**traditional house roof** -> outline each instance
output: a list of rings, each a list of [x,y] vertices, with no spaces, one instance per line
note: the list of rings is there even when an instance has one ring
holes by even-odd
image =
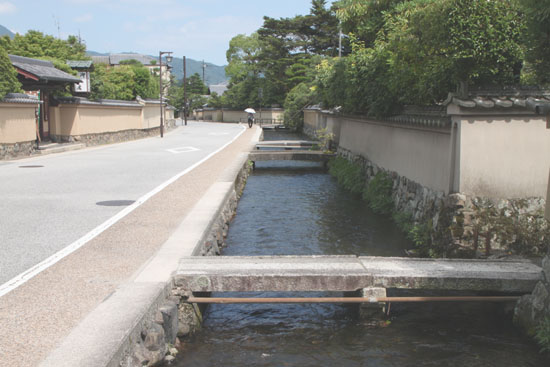
[[[122,54],[111,54],[107,56],[92,56],[92,60],[96,63],[102,63],[112,65],[119,65],[122,61],[127,60],[135,60],[139,62],[144,65],[154,65],[157,59],[151,56],[134,53],[127,53]]]
[[[8,93],[1,102],[8,103],[29,104],[36,104],[43,103],[36,96],[32,96],[22,93]]]
[[[91,105],[95,105],[123,107],[139,107],[141,106],[139,102],[135,101],[111,100],[109,99],[102,99],[94,101],[81,97],[56,97],[56,102],[59,103],[68,104]]]
[[[95,64],[110,64],[110,60],[109,56],[91,56],[92,60]]]
[[[210,90],[211,93],[216,93],[220,96],[224,94],[228,89],[228,84],[219,84],[215,85],[210,85],[208,86]]]
[[[86,70],[92,68],[93,62],[92,60],[68,60],[67,59],[66,64],[73,69],[74,69]]]
[[[450,93],[446,101],[442,104],[448,107],[453,105],[459,108],[463,111],[478,112],[496,110],[500,110],[504,112],[517,112],[543,114],[550,114],[550,91],[533,88],[526,88],[522,89],[479,90],[471,92],[466,96],[460,96]]]
[[[55,68],[51,62],[47,61],[12,55],[9,55],[12,64],[18,71],[20,77],[24,80],[29,80],[35,83],[46,84],[73,83],[78,83],[82,81],[74,76]]]

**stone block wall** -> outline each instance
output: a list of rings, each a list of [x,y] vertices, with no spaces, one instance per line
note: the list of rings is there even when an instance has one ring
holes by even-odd
[[[0,144],[0,160],[6,159],[10,159],[22,157],[29,156],[35,152],[36,142],[32,141],[30,142],[25,142],[10,144]]]
[[[514,311],[514,323],[524,331],[528,336],[534,336],[537,328],[545,318],[550,318],[550,255],[547,255],[543,260],[542,264],[544,275],[544,279],[537,284],[532,294],[523,296],[517,304]]]
[[[139,340],[135,341],[131,352],[126,355],[120,363],[120,367],[147,366],[159,366],[169,364],[175,360],[180,344],[180,340],[189,337],[200,328],[203,320],[202,315],[206,307],[182,302],[182,298],[187,295],[182,289],[173,288],[171,294],[159,308],[154,317],[143,325]],[[246,164],[239,173],[235,181],[234,190],[224,204],[218,216],[211,226],[209,233],[202,242],[197,244],[195,251],[199,256],[217,256],[221,254],[221,250],[225,245],[229,224],[235,215],[238,202],[243,190],[250,171]]]

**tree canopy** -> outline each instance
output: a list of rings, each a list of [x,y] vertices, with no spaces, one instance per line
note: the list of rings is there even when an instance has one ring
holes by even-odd
[[[518,0],[522,10],[525,12],[525,20],[527,29],[524,39],[527,46],[525,59],[526,65],[525,82],[530,83],[535,83],[550,84],[550,0]]]
[[[332,57],[338,54],[339,37],[338,20],[333,9],[327,9],[325,0],[313,0],[311,6],[310,13],[306,15],[298,15],[292,18],[283,18],[277,19],[264,16],[263,26],[250,36],[242,35],[235,36],[231,41],[227,53],[228,65],[225,72],[231,77],[228,91],[224,95],[222,100],[227,107],[244,108],[249,106],[268,105],[283,105],[287,95],[294,87],[303,82],[312,80],[311,70],[322,56]]]
[[[84,44],[80,42],[76,36],[70,36],[65,40],[55,38],[50,35],[46,35],[41,32],[33,30],[29,30],[25,35],[16,34],[13,39],[7,36],[0,37],[0,45],[10,54],[26,57],[52,59],[60,60],[64,64],[66,60],[79,60],[90,59],[86,55],[86,48]]]
[[[378,1],[360,0],[342,0],[337,3],[337,12],[346,30],[350,31],[353,47],[352,53],[343,60],[324,65],[318,78],[320,98],[327,107],[342,106],[345,112],[358,113],[367,113],[372,116],[381,116],[399,112],[399,106],[406,104],[424,105],[441,101],[460,85],[487,86],[499,86],[519,83],[524,56],[523,37],[525,28],[524,17],[515,0],[486,1],[466,0],[382,0]]]
[[[7,93],[12,93],[21,91],[21,86],[17,79],[17,73],[10,60],[8,54],[4,48],[0,46],[0,101],[4,98]]]
[[[209,101],[207,97],[205,97],[208,93],[208,87],[206,86],[198,73],[195,73],[187,78],[187,98],[190,110],[200,108]],[[185,103],[184,94],[183,79],[181,83],[172,83],[168,93],[168,97],[171,105],[180,110],[184,107]],[[219,103],[219,98],[216,94],[216,102]]]
[[[124,64],[117,67],[111,68],[104,64],[96,64],[94,70],[91,74],[91,99],[105,99],[134,100],[138,95],[142,98],[158,98],[159,92],[158,80],[151,73],[147,68],[140,64],[132,63],[124,65]]]

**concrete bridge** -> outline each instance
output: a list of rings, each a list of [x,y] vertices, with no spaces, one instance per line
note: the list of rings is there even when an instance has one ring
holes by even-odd
[[[372,288],[385,289],[389,288],[408,289],[479,291],[519,294],[531,293],[537,283],[543,276],[541,268],[525,260],[489,260],[433,259],[378,257],[334,256],[279,256],[239,257],[222,256],[218,257],[186,257],[181,260],[175,278],[175,284],[180,289],[193,292],[240,292],[263,291],[340,291],[349,292]]]
[[[327,164],[329,160],[335,156],[335,154],[326,153],[319,151],[259,151],[253,152],[249,154],[249,159],[255,166],[255,162],[262,161],[286,161],[290,160],[303,161],[320,162],[324,164]]]
[[[310,150],[318,143],[313,141],[267,141],[265,142],[256,143],[256,150],[249,154],[249,160],[252,161],[255,168],[255,163],[259,161],[279,161],[292,160],[303,161],[320,162],[326,165],[330,159],[336,155],[317,150]]]

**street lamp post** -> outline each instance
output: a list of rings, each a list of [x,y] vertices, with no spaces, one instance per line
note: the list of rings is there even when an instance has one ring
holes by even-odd
[[[159,85],[160,89],[159,93],[160,109],[160,135],[161,139],[163,137],[164,127],[163,101],[163,94],[162,71],[162,56],[166,54],[166,60],[167,64],[171,62],[172,60],[172,52],[165,52],[159,51],[159,66],[160,70],[159,75]]]
[[[187,102],[187,86],[186,67],[186,56],[184,56],[183,59],[183,78],[184,98],[184,121],[186,127],[187,125],[187,111],[188,107]]]

